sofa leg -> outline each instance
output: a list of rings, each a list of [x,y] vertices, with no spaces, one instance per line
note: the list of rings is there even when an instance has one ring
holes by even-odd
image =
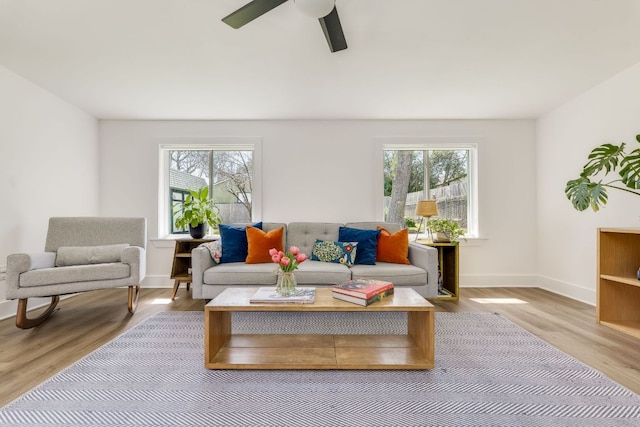
[[[39,316],[30,320],[27,316],[27,305],[28,299],[19,299],[18,304],[16,319],[16,327],[23,329],[27,329],[35,327],[42,323],[52,314],[56,307],[59,301],[59,296],[51,296],[51,302],[48,308]]]
[[[135,286],[129,286],[128,291],[128,309],[131,314],[132,314],[136,311],[139,296],[140,288],[140,284],[139,284],[134,287]]]

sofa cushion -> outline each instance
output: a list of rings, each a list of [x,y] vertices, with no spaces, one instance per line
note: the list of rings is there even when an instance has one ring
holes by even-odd
[[[359,229],[348,227],[339,227],[339,241],[352,242],[358,242],[358,248],[356,256],[355,264],[375,265],[378,237],[380,233],[380,230],[371,230]]]
[[[267,286],[275,286],[277,266],[272,263],[247,264],[244,262],[235,262],[233,263],[222,263],[208,269],[204,272],[203,281],[205,285],[244,285]]]
[[[427,271],[413,265],[409,265],[379,262],[374,266],[370,265],[355,265],[351,267],[352,279],[375,279],[393,282],[395,286],[422,286],[427,284]]]
[[[248,253],[245,261],[247,264],[264,263],[269,263],[273,261],[268,251],[273,248],[279,251],[284,251],[283,239],[284,227],[282,227],[266,232],[260,229],[249,226],[246,229],[248,245]]]
[[[102,264],[58,267],[34,270],[20,274],[20,287],[31,287],[49,285],[57,285],[66,283],[85,282],[107,280],[121,279],[129,277],[131,273],[129,264],[119,263],[100,263]]]
[[[239,262],[243,262],[246,260],[248,249],[248,245],[246,233],[246,226],[235,226],[224,224],[220,224],[219,227],[222,245],[222,255],[219,263]],[[251,224],[251,226],[262,229],[262,222]]]
[[[314,244],[317,239],[329,241],[339,241],[338,237],[339,227],[343,224],[337,223],[303,222],[292,222],[287,225],[287,235],[285,247],[295,246],[299,248],[301,252],[311,256]]]
[[[298,285],[332,285],[344,280],[349,280],[351,277],[351,273],[350,268],[342,264],[332,263],[319,261],[307,260],[301,264],[294,272]]]
[[[61,246],[57,249],[56,258],[56,266],[67,266],[112,263],[120,262],[122,252],[125,248],[130,247],[128,243],[119,244],[92,246]]]
[[[378,242],[376,256],[376,262],[385,262],[403,264],[411,264],[408,258],[409,242],[408,229],[402,229],[394,233],[391,233],[384,228],[378,227],[381,232],[378,238]]]
[[[354,264],[357,251],[358,242],[334,242],[317,239],[312,250],[311,260],[326,262],[338,263],[350,266]]]

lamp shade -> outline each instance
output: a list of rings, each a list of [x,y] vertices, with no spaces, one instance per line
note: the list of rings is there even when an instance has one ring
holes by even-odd
[[[309,16],[316,18],[322,18],[328,15],[332,11],[335,6],[335,0],[294,0],[297,7],[304,13]]]
[[[437,204],[435,200],[424,200],[417,202],[416,211],[416,215],[419,216],[426,217],[437,216],[438,214]]]

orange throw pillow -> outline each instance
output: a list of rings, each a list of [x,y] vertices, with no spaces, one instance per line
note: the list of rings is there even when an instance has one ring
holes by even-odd
[[[376,261],[401,264],[410,264],[408,257],[409,242],[408,229],[405,228],[392,234],[382,227],[377,227],[381,232],[378,238],[376,257]]]
[[[248,245],[248,254],[245,262],[249,264],[273,262],[270,254],[269,256],[269,251],[271,248],[275,248],[279,251],[283,251],[283,238],[284,226],[267,232],[247,225],[246,230]]]

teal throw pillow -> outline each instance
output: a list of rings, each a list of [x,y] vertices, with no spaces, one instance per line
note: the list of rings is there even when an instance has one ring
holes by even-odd
[[[222,252],[219,263],[241,262],[245,262],[248,252],[248,242],[246,234],[246,227],[243,227],[220,224],[219,228],[221,239],[221,248]],[[251,226],[262,229],[262,222],[251,224]]]
[[[311,260],[344,264],[348,266],[353,265],[356,257],[357,249],[357,242],[339,242],[325,241],[319,239],[315,241],[312,251]]]
[[[378,237],[381,231],[379,230],[375,230],[359,229],[347,227],[339,227],[339,241],[358,242],[358,249],[355,261],[355,264],[375,265],[376,258]]]

